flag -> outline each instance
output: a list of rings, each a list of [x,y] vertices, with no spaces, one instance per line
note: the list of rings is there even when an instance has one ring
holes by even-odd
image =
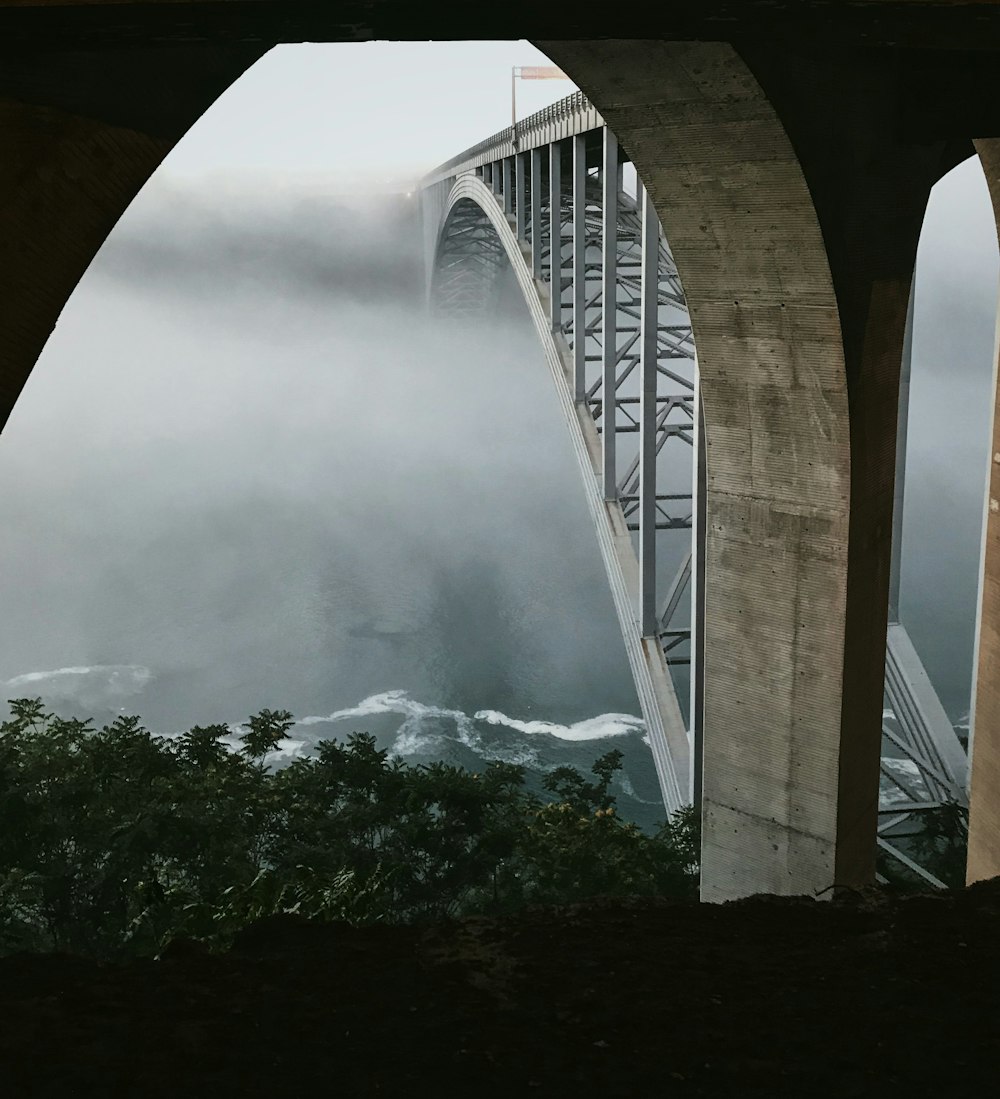
[[[514,68],[514,73],[523,80],[558,79],[569,80],[569,78],[560,68],[553,66],[522,66]]]

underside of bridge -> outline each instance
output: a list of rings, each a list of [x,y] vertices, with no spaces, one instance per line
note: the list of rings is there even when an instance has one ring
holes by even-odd
[[[0,0],[0,424],[5,420],[73,288],[121,213],[176,141],[221,92],[274,43],[303,40],[531,38],[576,81],[601,113],[636,166],[669,239],[697,342],[708,448],[703,792],[705,896],[719,899],[759,891],[787,893],[866,884],[873,879],[900,361],[918,233],[931,186],[976,148],[1000,210],[1000,3],[694,0],[624,15],[619,39],[593,38],[592,12],[519,3],[461,9],[401,3],[279,0],[162,0],[158,2]],[[995,438],[985,544],[970,810],[970,878],[1000,874],[1000,508],[1000,438]]]

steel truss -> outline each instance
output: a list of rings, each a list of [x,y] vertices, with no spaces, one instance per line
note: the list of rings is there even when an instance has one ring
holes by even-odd
[[[640,184],[633,195],[623,187],[623,161],[616,139],[582,95],[578,93],[453,159],[429,177],[424,194],[439,196],[427,206],[438,225],[431,293],[432,306],[446,316],[476,318],[491,306],[499,273],[511,262],[548,355],[574,438],[649,736],[667,810],[698,798],[702,693],[701,662],[704,513],[705,456],[701,441],[695,346],[680,279],[651,202]],[[907,838],[918,831],[920,814],[950,802],[967,804],[965,750],[947,718],[898,616],[898,571],[902,505],[902,472],[897,489],[893,599],[887,647],[878,843],[883,852],[932,885],[942,884],[906,852]],[[901,401],[899,471],[905,451],[908,360]]]

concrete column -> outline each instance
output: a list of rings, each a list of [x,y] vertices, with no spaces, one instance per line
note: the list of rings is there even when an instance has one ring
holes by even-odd
[[[931,184],[954,162],[940,140],[900,144],[893,95],[886,94],[892,69],[863,55],[798,54],[784,42],[742,56],[725,43],[610,42],[538,44],[584,88],[630,155],[664,225],[685,288],[698,350],[707,450],[702,896],[715,901],[755,892],[810,893],[873,880],[893,487],[897,387],[908,292],[920,223]]]
[[[1000,875],[1000,417],[998,410],[1000,395],[998,390],[995,396],[986,498],[984,502],[983,548],[979,618],[977,625],[975,683],[970,739],[970,798],[967,878],[970,883]],[[1000,138],[975,141],[990,191],[998,226],[1000,222]]]

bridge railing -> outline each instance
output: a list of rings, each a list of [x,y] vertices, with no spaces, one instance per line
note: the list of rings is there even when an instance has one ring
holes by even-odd
[[[518,152],[545,145],[605,125],[603,119],[582,91],[578,91],[494,134],[438,166],[425,176],[420,185],[427,186],[496,160],[501,160]]]

